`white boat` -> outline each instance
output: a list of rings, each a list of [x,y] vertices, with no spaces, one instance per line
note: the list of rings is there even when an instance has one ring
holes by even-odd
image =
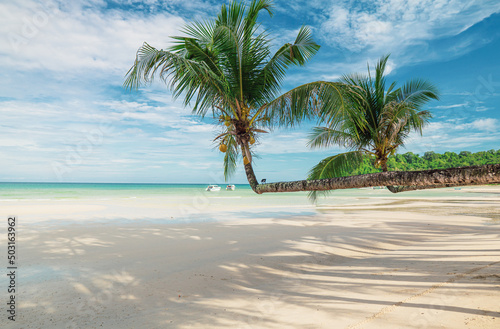
[[[217,185],[209,185],[206,189],[206,191],[214,192],[216,191],[220,191],[221,189],[221,187]]]
[[[226,190],[234,191],[235,189],[235,185],[227,185],[226,188]]]

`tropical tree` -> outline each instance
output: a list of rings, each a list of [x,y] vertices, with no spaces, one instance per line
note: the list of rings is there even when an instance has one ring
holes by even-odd
[[[382,57],[376,65],[373,78],[368,64],[368,75],[353,74],[344,76],[340,79],[341,83],[350,87],[343,95],[348,110],[335,108],[324,115],[328,122],[327,127],[317,127],[313,129],[309,144],[312,148],[325,147],[336,145],[346,148],[350,151],[327,157],[311,169],[308,179],[314,180],[348,175],[363,163],[363,155],[369,155],[373,157],[375,167],[380,168],[385,172],[389,170],[387,164],[389,156],[394,155],[399,147],[403,146],[410,133],[415,132],[422,133],[422,129],[428,122],[431,117],[430,111],[422,110],[423,105],[432,99],[438,99],[438,92],[436,87],[427,81],[416,79],[407,82],[401,88],[396,88],[396,82],[388,85],[385,76],[386,67],[389,55]],[[312,191],[311,196],[315,199],[316,193]],[[394,187],[388,186],[390,190],[396,191]]]
[[[359,108],[350,104],[361,103],[362,93],[360,88],[346,83],[321,81],[302,85],[276,98],[288,67],[304,65],[319,49],[307,27],[301,27],[294,42],[284,44],[272,55],[268,32],[262,31],[258,21],[259,14],[264,10],[272,17],[271,0],[253,0],[249,6],[234,0],[229,6],[223,5],[216,19],[188,24],[183,31],[185,36],[173,38],[174,45],[165,50],[155,48],[145,42],[138,50],[134,64],[127,73],[124,86],[131,89],[137,88],[143,83],[151,83],[157,75],[170,86],[174,97],[184,96],[184,105],[193,105],[193,113],[203,117],[210,113],[220,123],[221,131],[215,139],[224,155],[224,174],[227,179],[235,170],[238,159],[242,157],[247,178],[253,190],[257,193],[295,191],[315,191],[379,185],[432,185],[436,180],[443,184],[460,182],[464,184],[482,184],[498,179],[492,176],[500,169],[494,166],[468,169],[457,172],[424,172],[420,174],[400,172],[390,172],[349,177],[339,177],[265,184],[258,184],[252,165],[252,155],[254,144],[261,134],[276,126],[292,126],[307,118],[315,117],[332,129],[340,128],[334,124],[350,116],[353,122],[359,120],[358,127],[364,127],[368,118],[356,117]],[[395,99],[387,108],[384,124],[399,124],[388,117],[390,113],[398,114],[401,109],[395,105],[402,99]],[[394,139],[384,144],[388,149],[397,145],[399,139]],[[385,149],[381,154],[381,167],[384,160]],[[414,97],[413,102],[418,103],[418,97]],[[407,120],[415,120],[415,115]],[[404,95],[404,89],[398,95]]]
[[[124,85],[129,88],[137,88],[142,82],[152,82],[156,73],[170,86],[175,97],[183,95],[185,106],[193,102],[193,112],[203,117],[209,112],[220,122],[221,132],[214,140],[219,143],[219,150],[224,153],[224,174],[226,179],[235,171],[237,159],[241,153],[249,182],[253,188],[258,185],[252,166],[252,148],[259,135],[276,125],[293,125],[309,115],[306,111],[297,110],[312,106],[303,106],[302,102],[308,102],[307,98],[295,99],[285,97],[275,100],[280,88],[287,69],[294,65],[304,65],[320,48],[312,38],[310,29],[304,26],[300,29],[294,42],[285,44],[272,55],[269,34],[265,31],[261,31],[257,20],[260,13],[265,11],[272,16],[271,0],[253,0],[247,8],[244,3],[233,1],[229,6],[223,5],[220,12],[215,20],[193,23],[185,27],[183,31],[186,36],[174,37],[175,44],[167,50],[159,50],[146,43],[138,50],[135,62],[127,74]]]

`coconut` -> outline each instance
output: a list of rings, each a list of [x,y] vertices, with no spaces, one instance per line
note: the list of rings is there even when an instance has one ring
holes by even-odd
[[[224,153],[227,151],[227,145],[226,145],[222,143],[221,145],[220,143],[219,150]]]
[[[255,142],[255,140],[253,136],[251,136],[249,142],[252,146]]]
[[[250,162],[246,156],[244,156],[243,159],[244,165],[246,165],[250,163]]]

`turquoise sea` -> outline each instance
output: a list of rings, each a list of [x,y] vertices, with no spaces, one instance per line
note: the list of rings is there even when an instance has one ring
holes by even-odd
[[[225,190],[226,185],[221,183],[221,192],[205,192],[207,184],[148,184],[126,183],[18,183],[0,183],[0,201],[27,200],[66,200],[120,198],[141,198],[162,197],[170,198],[189,197],[195,194],[202,194],[210,197],[229,198],[241,198],[250,199],[264,196],[268,199],[275,200],[283,198],[295,198],[307,200],[307,192],[279,193],[270,193],[258,195],[253,192],[249,185],[237,184],[235,192]],[[384,198],[413,197],[417,198],[440,197],[495,197],[496,193],[483,192],[484,188],[471,187],[451,188],[416,191],[394,194],[385,189],[352,189],[331,191],[326,198],[320,198],[326,203],[329,199],[342,198]]]
[[[436,189],[393,194],[386,189],[358,189],[338,190],[330,192],[327,197],[320,197],[315,205],[308,198],[306,192],[256,194],[245,184],[236,185],[236,191],[227,191],[224,184],[220,184],[221,190],[217,192],[206,192],[207,184],[127,184],[105,183],[0,183],[0,208],[5,214],[19,216],[25,222],[39,222],[48,221],[56,223],[71,222],[75,220],[122,223],[131,220],[146,220],[154,222],[191,222],[229,220],[240,218],[254,220],[261,217],[288,218],[295,216],[314,216],[320,213],[366,209],[383,206],[387,209],[404,209],[405,204],[423,201],[428,204],[433,201],[444,202],[458,211],[465,202],[479,204],[483,207],[494,207],[498,202],[500,195],[498,187],[475,187]]]
[[[36,199],[40,200],[47,199],[55,200],[60,199],[99,199],[112,197],[113,198],[148,197],[161,196],[188,196],[197,191],[205,191],[207,184],[148,184],[126,183],[0,183],[0,199]],[[238,195],[245,194],[249,192],[253,193],[248,185],[237,185]]]

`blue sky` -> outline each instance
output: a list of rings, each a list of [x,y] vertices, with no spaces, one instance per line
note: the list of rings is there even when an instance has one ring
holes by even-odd
[[[211,142],[216,132],[213,120],[195,118],[179,101],[173,101],[166,87],[159,82],[131,93],[122,89],[123,77],[133,62],[136,50],[145,41],[161,49],[169,45],[169,36],[179,35],[179,30],[190,20],[216,16],[222,2],[198,0],[88,1],[45,1],[17,0],[0,3],[0,170],[0,181],[103,182],[222,183],[222,156]],[[291,42],[302,24],[311,25],[316,41],[323,47],[306,67],[291,69],[283,86],[283,92],[303,83],[319,80],[334,80],[345,73],[366,72],[366,62],[372,64],[384,54],[391,53],[388,80],[401,82],[416,77],[428,79],[438,86],[442,94],[441,101],[427,104],[435,116],[421,137],[414,135],[402,152],[410,151],[422,154],[426,151],[476,151],[500,148],[500,1],[423,0],[343,1],[308,0],[304,1],[275,1],[274,17],[261,16],[262,26],[270,32],[277,47],[286,42]],[[293,130],[276,130],[262,138],[255,150],[260,156],[254,163],[257,176],[270,181],[304,179],[311,167],[324,157],[338,153],[341,149],[309,150],[306,146],[310,123]],[[231,182],[245,183],[246,179],[241,166]]]

